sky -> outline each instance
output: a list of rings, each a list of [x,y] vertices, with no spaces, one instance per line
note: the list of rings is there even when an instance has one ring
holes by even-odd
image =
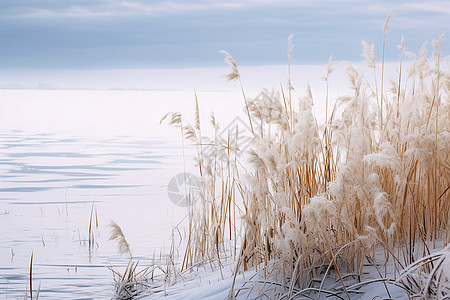
[[[283,64],[287,61],[287,38],[293,33],[295,47],[292,53],[294,64],[309,64],[326,63],[331,55],[336,60],[361,61],[361,42],[375,43],[377,56],[379,60],[383,38],[382,26],[389,13],[394,14],[387,37],[386,60],[398,60],[399,53],[396,47],[404,34],[407,49],[417,52],[423,42],[437,38],[450,29],[450,1],[410,1],[335,0],[325,1],[303,0],[296,1],[288,0],[188,0],[169,1],[149,0],[0,0],[0,70],[33,69],[125,69],[206,67],[223,65],[223,56],[217,52],[223,48],[231,53],[239,64],[248,66]],[[444,49],[449,49],[448,38],[444,43]]]
[[[292,33],[294,47],[291,54],[293,65],[326,65],[330,57],[338,61],[362,62],[362,41],[375,45],[376,60],[381,61],[383,38],[383,26],[388,15],[393,14],[386,37],[386,62],[398,62],[400,53],[397,47],[404,35],[406,50],[418,53],[423,42],[435,40],[450,29],[450,0],[421,1],[417,0],[296,0],[170,0],[0,0],[0,88],[56,88],[177,89],[188,87],[211,89],[227,89],[223,82],[226,65],[219,50],[227,50],[234,58],[240,68],[264,66],[285,66],[288,61],[288,38]],[[267,77],[273,72],[271,68],[263,70],[251,69],[251,75],[261,74]],[[445,39],[443,45],[444,55],[450,47],[450,39]]]

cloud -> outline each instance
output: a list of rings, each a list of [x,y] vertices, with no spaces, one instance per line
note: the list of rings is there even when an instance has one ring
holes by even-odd
[[[41,0],[33,1],[24,1],[19,3],[9,0],[5,0],[5,2],[0,4],[1,17],[10,19],[13,18],[68,18],[117,17],[135,15],[143,15],[152,16],[164,14],[173,14],[186,13],[198,11],[224,9],[231,9],[242,8],[245,4],[235,1],[156,1],[132,0],[116,1],[112,0],[72,1],[68,2],[64,1],[57,3]]]
[[[450,2],[448,1],[437,1],[433,2],[420,2],[404,3],[400,5],[399,4],[399,9],[407,9],[411,11],[421,12],[434,13],[441,15],[450,15]]]
[[[259,9],[264,8],[281,9],[286,7],[293,8],[324,9],[351,9],[362,2],[371,3],[367,0],[358,1],[352,0],[343,1],[338,5],[332,0],[319,1],[309,0],[280,0],[276,1],[270,0],[224,0],[220,1],[214,0],[173,0],[169,1],[159,0],[93,0],[89,1],[85,0],[63,1],[37,0],[25,0],[21,1],[13,0],[3,0],[0,4],[0,16],[3,18],[50,18],[65,17],[80,18],[103,17],[115,17],[135,15],[145,15],[149,16],[198,12],[205,11],[216,11],[225,9],[234,10]]]
[[[236,11],[269,10],[278,11],[276,10],[291,9],[296,10],[303,9],[307,10],[314,16],[329,12],[335,15],[343,14],[355,19],[363,17],[384,19],[390,11],[402,13],[402,21],[414,23],[417,15],[431,14],[437,18],[430,18],[429,24],[435,24],[439,22],[446,22],[445,18],[450,18],[450,1],[439,0],[435,1],[411,1],[405,0],[392,2],[387,0],[380,1],[360,0],[348,0],[344,1],[326,0],[319,1],[311,0],[220,0],[169,0],[84,0],[62,1],[40,0],[2,0],[0,4],[0,19],[59,19],[63,18],[82,19],[110,19],[134,16],[145,16],[150,17],[195,14],[207,12]]]

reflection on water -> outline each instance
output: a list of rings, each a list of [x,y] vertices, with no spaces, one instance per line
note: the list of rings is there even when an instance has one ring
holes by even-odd
[[[160,258],[161,246],[170,247],[167,242],[171,227],[176,224],[185,213],[184,209],[176,207],[167,200],[166,187],[171,177],[180,171],[180,149],[177,143],[163,140],[139,139],[124,136],[105,139],[66,137],[43,134],[27,135],[21,131],[0,132],[0,299],[23,298],[28,285],[30,256],[34,252],[33,287],[41,286],[40,295],[43,299],[55,299],[112,298],[114,290],[111,272],[105,266],[122,269],[128,262],[127,255],[119,255],[115,243],[109,240],[109,221],[114,220],[121,226],[132,248],[134,256],[141,261],[140,266],[150,265],[153,257]],[[88,230],[91,207],[96,210],[100,226],[95,231],[95,246],[90,250],[88,244]]]

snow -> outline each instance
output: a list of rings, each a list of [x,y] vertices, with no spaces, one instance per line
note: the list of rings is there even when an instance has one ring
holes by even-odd
[[[173,284],[167,284],[158,276],[153,283],[155,288],[136,299],[163,299],[167,300],[198,299],[228,299],[234,281],[234,293],[237,299],[266,299],[281,298],[289,294],[289,286],[281,287],[280,283],[268,278],[264,278],[262,268],[254,268],[239,274],[234,278],[235,262],[232,258],[221,262],[205,262],[181,273]],[[364,265],[364,277],[359,284],[348,274],[343,274],[344,281],[351,298],[363,300],[382,299],[411,299],[408,294],[402,286],[400,281],[403,277],[398,275],[401,270],[396,270],[392,258],[385,263],[383,248],[376,251],[375,257],[378,264]],[[309,299],[307,295],[315,299],[330,299],[330,292],[339,294],[343,299],[348,299],[337,275],[332,269],[324,280],[322,292],[318,295],[319,285],[323,278],[318,278],[314,287],[317,291],[311,294],[302,293],[294,288],[292,295],[292,299]],[[448,279],[448,266],[450,261],[450,244],[445,248],[439,245],[440,250],[432,252],[430,257],[438,257],[442,259],[442,275],[447,277],[447,279],[441,278],[442,282]],[[416,269],[406,267],[404,273],[410,273]],[[444,284],[441,288],[448,289]]]

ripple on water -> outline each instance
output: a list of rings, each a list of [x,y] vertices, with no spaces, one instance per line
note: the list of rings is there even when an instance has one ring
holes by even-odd
[[[6,296],[11,299],[24,297],[28,285],[30,257],[32,252],[34,256],[33,273],[33,289],[41,285],[40,299],[77,299],[112,298],[114,291],[112,275],[107,265],[118,269],[126,267],[129,258],[125,255],[118,255],[114,241],[109,241],[109,219],[122,218],[139,227],[147,210],[151,218],[145,216],[145,221],[154,219],[155,226],[168,218],[157,211],[171,203],[159,201],[165,197],[167,177],[163,177],[165,168],[173,163],[179,146],[162,140],[135,139],[130,137],[117,137],[109,139],[100,139],[77,137],[60,137],[49,134],[28,135],[22,132],[0,132],[0,257],[0,297]],[[145,258],[159,252],[160,241],[137,236],[135,245],[147,250],[141,253],[142,265],[149,265]],[[92,208],[98,227],[95,227],[95,246],[90,248],[88,242],[88,226]]]

